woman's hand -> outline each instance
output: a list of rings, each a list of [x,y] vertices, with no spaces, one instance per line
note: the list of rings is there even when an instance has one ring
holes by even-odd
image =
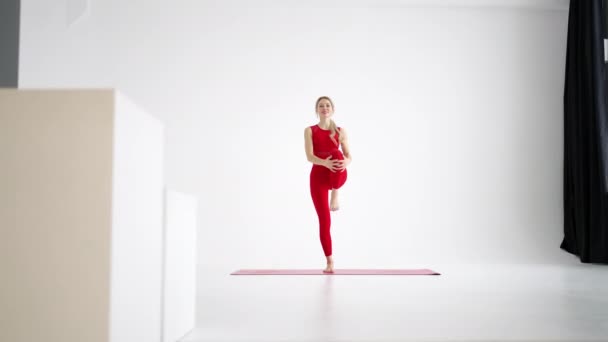
[[[330,170],[330,171],[335,172],[340,170],[340,165],[341,165],[343,161],[341,160],[332,160],[332,156],[330,156],[324,160],[324,166]]]
[[[338,165],[338,169],[341,170],[345,170],[349,164],[350,164],[351,160],[350,158],[344,158],[344,160],[340,160]]]

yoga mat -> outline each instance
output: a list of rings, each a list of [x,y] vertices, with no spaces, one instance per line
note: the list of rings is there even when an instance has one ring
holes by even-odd
[[[230,274],[233,275],[439,275],[441,274],[429,269],[334,269],[334,273],[324,273],[322,269],[241,269]]]

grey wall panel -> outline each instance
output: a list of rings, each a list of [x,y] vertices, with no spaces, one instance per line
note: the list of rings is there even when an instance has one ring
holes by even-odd
[[[20,0],[2,0],[0,3],[0,87],[18,87],[19,47],[20,10]]]

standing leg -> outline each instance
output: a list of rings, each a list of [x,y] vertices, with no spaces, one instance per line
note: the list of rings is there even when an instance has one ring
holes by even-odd
[[[324,272],[333,272],[332,243],[330,231],[331,223],[331,218],[328,199],[329,185],[329,170],[325,170],[318,167],[313,167],[310,176],[310,187],[311,195],[319,221],[319,234],[322,247],[327,260],[327,267]]]
[[[318,216],[320,239],[325,256],[332,256],[332,245],[330,232],[331,218],[329,208],[328,195],[329,187],[327,173],[323,170],[314,166],[310,176],[310,186],[311,196]]]

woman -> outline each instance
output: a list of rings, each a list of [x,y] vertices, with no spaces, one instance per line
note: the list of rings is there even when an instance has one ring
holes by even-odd
[[[351,160],[346,131],[342,128],[338,127],[332,119],[334,112],[334,106],[332,100],[326,96],[321,96],[316,103],[316,111],[320,123],[305,128],[305,149],[308,161],[313,163],[310,175],[310,187],[311,195],[319,220],[320,238],[322,247],[327,260],[327,265],[323,272],[328,273],[333,273],[332,242],[330,232],[331,221],[330,210],[335,211],[339,209],[338,198],[338,189],[345,183],[347,176],[346,167],[350,164]],[[331,201],[328,203],[328,193],[331,189]]]

